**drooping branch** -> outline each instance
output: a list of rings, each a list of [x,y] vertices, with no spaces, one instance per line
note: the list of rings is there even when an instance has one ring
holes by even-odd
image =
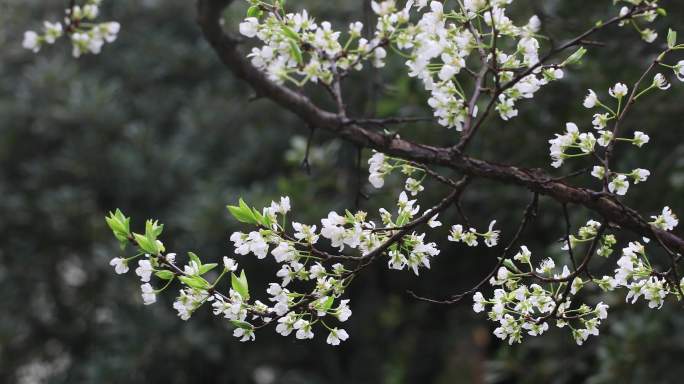
[[[419,163],[445,166],[467,175],[479,177],[495,181],[524,187],[536,193],[550,197],[561,203],[581,205],[595,212],[607,221],[629,230],[641,236],[656,237],[676,253],[684,253],[684,239],[674,234],[654,228],[634,210],[623,205],[612,196],[587,189],[570,186],[563,181],[554,178],[540,170],[494,163],[470,157],[453,148],[438,147],[416,143],[402,139],[395,135],[388,135],[370,130],[350,122],[348,118],[319,108],[308,97],[289,88],[270,81],[266,75],[254,67],[239,50],[237,40],[225,34],[219,21],[223,11],[233,0],[198,0],[198,22],[205,37],[226,67],[232,71],[234,75],[248,83],[258,95],[270,99],[282,107],[293,112],[309,125],[328,131],[358,146],[371,148],[394,156]],[[595,27],[557,50],[565,49],[568,44],[575,44],[600,29]]]

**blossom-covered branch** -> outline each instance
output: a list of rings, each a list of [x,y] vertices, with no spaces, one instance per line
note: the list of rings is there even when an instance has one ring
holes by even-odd
[[[655,0],[614,0],[614,15],[557,47],[542,48],[546,37],[540,34],[541,21],[535,14],[518,23],[506,14],[513,0],[409,1],[399,5],[393,0],[370,2],[378,22],[372,27],[353,20],[344,30],[336,30],[329,21],[316,21],[306,10],[291,12],[282,1],[250,0],[246,18],[238,27],[241,34],[256,43],[249,53],[240,51],[237,39],[224,32],[221,15],[232,0],[198,0],[198,21],[204,35],[226,67],[253,87],[256,93],[295,113],[310,127],[328,131],[362,148],[372,149],[368,181],[374,188],[383,188],[389,174],[399,174],[405,180],[394,209],[381,208],[375,221],[365,212],[331,212],[316,225],[287,221],[291,206],[287,196],[258,211],[241,200],[238,205],[227,207],[234,218],[253,229],[247,233],[237,232],[229,236],[238,255],[265,259],[270,253],[281,267],[267,290],[269,304],[252,300],[245,272],[237,273],[237,261],[225,256],[222,270],[211,283],[207,278],[219,263],[205,263],[192,252],[182,270],[158,238],[164,228],[155,221],[148,221],[144,233],[131,233],[129,219],[116,210],[106,220],[124,248],[132,243],[136,254],[111,260],[117,273],[126,273],[129,263],[137,259],[143,302],[150,304],[177,279],[182,286],[174,306],[183,320],[209,301],[215,314],[233,321],[235,336],[244,341],[255,338],[254,331],[273,323],[278,333],[308,340],[321,327],[328,332],[327,343],[337,345],[350,336],[338,325],[351,315],[347,299],[341,298],[354,277],[372,263],[384,257],[390,270],[409,270],[419,276],[421,268],[429,268],[441,250],[418,228],[442,226],[437,215],[454,205],[465,221],[452,223],[446,240],[470,246],[497,247],[502,236],[494,218],[485,230],[471,225],[462,213],[460,198],[473,177],[523,187],[534,194],[517,229],[491,272],[470,290],[438,302],[450,305],[473,293],[475,312],[487,311],[489,319],[499,324],[493,334],[511,343],[546,332],[553,320],[558,328],[569,329],[578,345],[597,333],[600,324],[607,316],[608,305],[582,303],[578,294],[585,286],[594,285],[606,291],[624,289],[632,302],[643,296],[651,308],[660,308],[667,297],[683,299],[678,263],[684,251],[684,240],[672,232],[680,221],[667,205],[649,221],[621,201],[633,184],[645,183],[652,173],[646,169],[619,170],[614,163],[614,149],[619,143],[642,149],[651,139],[645,130],[625,131],[626,116],[640,98],[672,87],[664,73],[650,74],[662,67],[684,82],[684,61],[668,63],[684,46],[671,29],[667,35],[667,46],[634,83],[619,80],[604,93],[590,90],[581,104],[594,113],[589,119],[594,131],[582,130],[582,123],[566,122],[564,131],[548,141],[552,167],[558,168],[575,161],[591,162],[586,172],[600,181],[594,189],[571,186],[568,177],[553,177],[544,171],[473,158],[464,152],[486,123],[498,115],[500,125],[519,116],[518,104],[533,99],[546,85],[564,79],[588,53],[589,37],[608,27],[632,26],[646,43],[655,42],[659,34],[646,26],[665,13]],[[432,118],[349,118],[343,86],[348,74],[370,67],[381,68],[393,57],[405,63],[408,75],[424,86]],[[521,242],[525,228],[537,214],[538,199],[544,195],[561,204],[566,228],[562,243],[569,262],[557,267],[553,258],[532,259],[533,252]],[[86,0],[83,9],[72,3],[67,10],[66,30],[74,46],[74,57],[89,51],[98,54],[103,41],[113,41],[119,24],[94,25],[83,22],[97,17],[99,1]],[[457,145],[440,147],[409,141],[393,133],[367,127],[428,120],[460,136]],[[613,274],[597,278],[590,268],[595,257],[611,258],[624,228],[642,237],[623,248]],[[62,35],[62,25],[46,23],[44,36],[27,31],[23,46],[34,51]],[[429,178],[450,192],[429,210],[421,211],[418,200]],[[334,101],[335,111],[324,110],[301,90],[306,83],[322,87]],[[576,231],[572,230],[568,204],[586,206],[594,217]],[[670,268],[662,271],[652,265],[647,247],[664,248],[670,259]],[[433,165],[443,166],[464,176],[457,182],[431,169]],[[219,293],[219,282],[228,275],[232,279],[227,293]],[[152,272],[164,285],[156,290],[150,283]],[[482,292],[488,283],[494,292],[490,299]]]

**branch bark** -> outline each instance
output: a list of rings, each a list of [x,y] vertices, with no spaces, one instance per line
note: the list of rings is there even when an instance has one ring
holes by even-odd
[[[541,170],[495,163],[470,157],[453,148],[425,145],[402,139],[397,136],[369,130],[336,113],[329,112],[318,107],[307,97],[289,88],[270,81],[265,74],[254,67],[238,49],[238,41],[224,33],[219,21],[222,13],[233,0],[198,0],[198,22],[206,39],[213,48],[221,61],[235,76],[247,82],[259,95],[270,99],[282,107],[294,113],[309,125],[331,132],[344,139],[359,146],[371,148],[390,155],[424,164],[445,166],[467,175],[489,179],[493,181],[520,186],[538,194],[548,196],[563,204],[574,204],[581,205],[595,212],[607,221],[629,230],[641,236],[657,237],[672,250],[680,254],[684,253],[684,239],[672,233],[653,228],[634,210],[624,205],[610,196],[587,189],[570,186],[561,180],[555,179]]]

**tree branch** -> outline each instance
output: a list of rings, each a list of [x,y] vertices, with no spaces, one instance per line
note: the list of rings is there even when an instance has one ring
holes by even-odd
[[[561,203],[571,203],[581,205],[594,211],[608,221],[642,236],[651,236],[655,233],[662,242],[675,252],[684,254],[684,239],[674,234],[653,228],[634,210],[623,205],[610,196],[587,189],[570,186],[561,180],[556,180],[540,170],[500,164],[477,159],[467,156],[452,148],[430,146],[411,142],[397,136],[371,131],[355,124],[349,124],[346,118],[319,108],[306,96],[270,81],[264,74],[254,67],[249,62],[237,48],[237,41],[224,33],[219,21],[224,10],[233,0],[198,0],[198,22],[206,38],[226,67],[232,71],[234,75],[250,84],[259,96],[267,97],[282,107],[291,111],[308,124],[332,133],[359,146],[372,148],[390,155],[420,163],[445,166],[465,174],[523,187],[540,194],[551,197]],[[577,43],[589,34],[586,34],[554,50],[562,50]]]

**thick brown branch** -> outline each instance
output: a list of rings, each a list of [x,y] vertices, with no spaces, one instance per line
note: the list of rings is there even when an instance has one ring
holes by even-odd
[[[198,0],[198,21],[207,40],[212,46],[223,63],[239,78],[251,85],[259,95],[269,98],[281,106],[293,112],[310,125],[333,133],[359,146],[372,148],[390,155],[425,164],[442,165],[458,171],[464,174],[489,179],[495,181],[524,187],[536,193],[548,196],[562,203],[571,203],[581,205],[594,211],[606,220],[642,236],[651,236],[655,232],[661,241],[676,253],[684,253],[684,240],[675,234],[654,229],[635,211],[616,201],[611,197],[588,189],[573,187],[560,180],[555,180],[540,170],[493,163],[473,158],[451,148],[437,147],[410,142],[399,137],[369,130],[355,124],[350,124],[347,119],[318,107],[307,97],[288,88],[270,81],[265,74],[254,68],[237,48],[237,42],[224,33],[219,22],[223,10],[232,0]]]

